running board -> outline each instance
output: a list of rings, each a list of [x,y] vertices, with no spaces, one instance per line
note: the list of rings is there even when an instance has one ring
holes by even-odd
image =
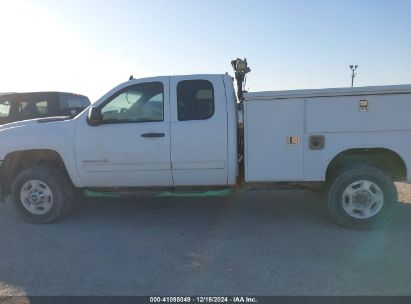
[[[230,189],[217,190],[207,191],[117,191],[97,191],[86,189],[83,194],[89,197],[97,197],[104,198],[102,197],[111,198],[118,198],[122,197],[124,198],[147,197],[221,197],[229,195],[233,191]]]

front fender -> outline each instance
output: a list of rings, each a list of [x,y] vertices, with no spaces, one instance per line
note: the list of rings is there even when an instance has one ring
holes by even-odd
[[[75,187],[82,187],[83,185],[80,179],[76,168],[74,156],[73,141],[75,122],[74,120],[67,120],[65,121],[55,121],[44,123],[37,123],[26,125],[11,127],[0,130],[0,160],[4,161],[8,155],[14,152],[33,150],[49,150],[54,151],[59,154]]]

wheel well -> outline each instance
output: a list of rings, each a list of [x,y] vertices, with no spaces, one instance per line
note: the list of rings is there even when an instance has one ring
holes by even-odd
[[[350,149],[342,152],[336,156],[334,158],[327,167],[326,176],[326,181],[338,170],[343,167],[358,164],[358,163],[367,164],[378,168],[384,172],[394,180],[397,181],[405,180],[407,176],[407,169],[404,161],[398,154],[391,150],[382,148],[363,148],[359,149]]]
[[[14,178],[24,169],[36,165],[45,165],[55,167],[67,172],[66,168],[62,159],[60,155],[56,151],[45,149],[38,149],[34,150],[28,150],[13,152],[7,155],[4,160],[1,170],[1,182],[2,196],[5,197],[10,194],[11,185]]]

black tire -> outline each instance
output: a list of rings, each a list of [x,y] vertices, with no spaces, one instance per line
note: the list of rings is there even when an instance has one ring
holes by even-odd
[[[328,201],[328,208],[330,216],[340,225],[347,228],[362,229],[368,229],[376,227],[386,223],[390,219],[398,204],[398,198],[396,186],[391,179],[382,171],[377,168],[367,165],[358,165],[344,168],[335,173],[330,182],[327,195]],[[351,198],[343,198],[344,192],[350,186],[359,181],[368,181],[379,187],[382,193],[383,200],[382,207],[374,209],[375,214],[371,216],[362,218],[358,218],[351,215],[344,208],[343,204],[350,203]],[[352,213],[358,212],[358,216],[364,216],[359,212],[355,210]],[[367,190],[363,196],[367,200]],[[356,191],[362,190],[359,187]],[[370,202],[371,206],[374,205]]]
[[[40,224],[51,223],[67,215],[71,208],[73,203],[73,187],[66,173],[56,168],[48,166],[35,166],[25,169],[16,176],[12,183],[11,190],[11,199],[19,216],[28,222]],[[52,194],[51,206],[48,211],[43,214],[36,214],[29,211],[24,205],[20,196],[21,191],[26,182],[32,181],[37,180],[48,186]]]

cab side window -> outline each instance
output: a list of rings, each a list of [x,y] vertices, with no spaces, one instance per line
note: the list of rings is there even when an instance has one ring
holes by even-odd
[[[177,101],[178,119],[179,121],[196,120],[206,120],[213,116],[215,107],[213,86],[211,82],[206,80],[186,80],[178,83],[177,88]]]
[[[164,90],[162,82],[152,82],[150,83],[144,83],[133,85],[124,89],[115,95],[103,106],[101,111],[103,123],[141,122],[147,122],[164,121]]]
[[[0,102],[0,117],[8,117],[10,112],[11,105],[10,101],[5,100]]]
[[[48,102],[45,100],[41,100],[43,101],[39,101],[35,102],[35,115],[43,116],[47,116],[49,111],[48,110]]]
[[[2,124],[10,122],[10,118],[9,117],[11,113],[11,102],[7,100],[1,100],[0,103],[0,124]]]
[[[38,118],[41,117],[45,117],[49,115],[49,111],[48,108],[49,104],[48,100],[40,99],[38,100],[24,101],[20,100],[18,103],[18,111],[16,115],[19,120],[28,119]]]

